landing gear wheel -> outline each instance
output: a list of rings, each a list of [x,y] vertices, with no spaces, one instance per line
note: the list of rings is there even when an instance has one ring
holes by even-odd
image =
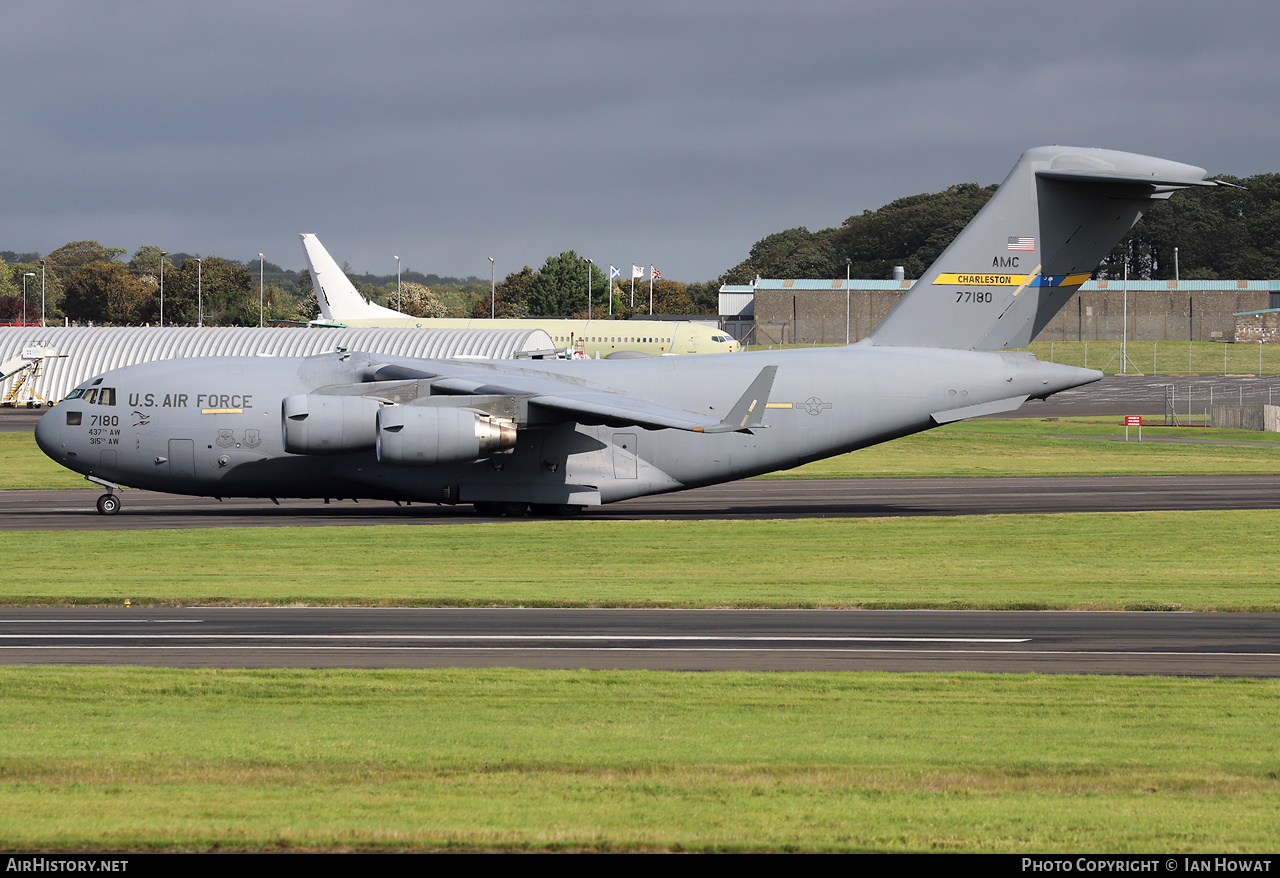
[[[530,508],[532,514],[536,517],[568,517],[580,514],[583,511],[584,507],[572,504],[532,504]]]
[[[100,496],[97,500],[96,505],[98,512],[103,515],[113,515],[117,514],[120,508],[120,499],[113,494],[108,493]]]
[[[473,503],[476,511],[479,515],[489,517],[524,517],[530,508],[528,504],[516,502],[493,502],[479,501]]]

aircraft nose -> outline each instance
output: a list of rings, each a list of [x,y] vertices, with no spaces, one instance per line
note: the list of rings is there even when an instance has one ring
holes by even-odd
[[[61,430],[58,419],[65,415],[63,411],[55,408],[44,414],[36,423],[35,432],[36,443],[47,456],[57,459],[60,451]]]

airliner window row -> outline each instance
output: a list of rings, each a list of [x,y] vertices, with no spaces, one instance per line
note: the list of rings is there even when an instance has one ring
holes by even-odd
[[[657,339],[653,338],[620,338],[612,337],[606,338],[592,337],[588,339],[577,339],[594,343],[652,343],[657,342],[670,344],[670,338]],[[569,337],[557,337],[554,339],[558,342],[570,341]]]

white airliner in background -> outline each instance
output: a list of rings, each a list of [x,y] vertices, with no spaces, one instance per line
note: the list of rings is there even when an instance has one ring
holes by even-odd
[[[389,309],[367,299],[360,293],[314,234],[301,234],[301,240],[310,269],[323,321],[353,328],[489,329],[541,329],[549,334],[557,346],[590,357],[629,352],[651,355],[725,353],[739,351],[739,343],[724,331],[695,322],[639,320],[510,319],[420,318]]]

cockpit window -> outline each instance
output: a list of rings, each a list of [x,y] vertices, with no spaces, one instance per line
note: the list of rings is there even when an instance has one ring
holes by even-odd
[[[77,389],[68,394],[67,400],[82,399],[85,403],[92,404],[114,406],[116,402],[116,389],[109,387],[101,388]]]

